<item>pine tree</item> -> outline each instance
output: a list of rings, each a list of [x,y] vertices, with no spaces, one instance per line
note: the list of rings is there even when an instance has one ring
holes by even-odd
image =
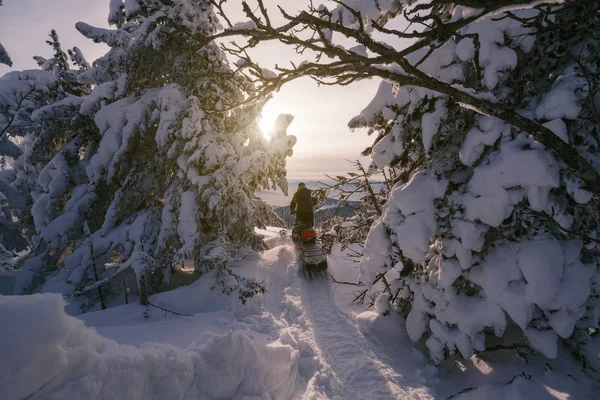
[[[78,156],[74,154],[81,139],[72,133],[82,129],[88,133],[93,125],[91,120],[78,114],[77,110],[82,100],[80,96],[89,92],[89,86],[77,82],[77,75],[88,67],[78,48],[69,52],[78,53],[79,70],[71,70],[66,55],[61,49],[57,33],[53,30],[50,35],[52,40],[47,42],[55,51],[54,57],[47,60],[41,57],[34,57],[42,67],[42,71],[11,72],[2,78],[1,92],[0,119],[3,135],[0,142],[0,155],[3,161],[3,168],[0,180],[0,190],[7,201],[3,214],[7,225],[5,239],[12,237],[9,249],[12,256],[4,258],[6,263],[14,263],[14,251],[22,251],[31,245],[31,240],[35,233],[35,229],[32,206],[39,217],[43,212],[56,214],[64,195],[68,190],[72,172],[67,172],[68,168]],[[61,177],[51,182],[57,173],[54,164],[61,165]],[[19,240],[13,238],[18,234]]]
[[[258,189],[279,187],[286,193],[285,161],[296,139],[284,133],[292,116],[281,116],[279,133],[270,141],[265,140],[256,123],[263,103],[242,104],[253,88],[249,80],[233,72],[219,47],[205,39],[220,29],[210,1],[198,0],[161,1],[147,0],[134,2],[111,1],[109,22],[117,28],[113,30],[96,28],[80,22],[75,26],[86,37],[109,46],[110,50],[79,76],[79,81],[95,86],[78,111],[94,121],[101,134],[99,143],[80,152],[80,159],[85,160],[85,178],[71,189],[60,214],[46,219],[39,225],[40,243],[34,255],[25,265],[17,288],[22,294],[44,288],[80,297],[83,309],[93,308],[115,296],[117,277],[127,280],[133,270],[140,291],[153,291],[175,262],[193,260],[197,270],[205,272],[221,264],[205,251],[219,243],[260,246],[261,241],[253,229],[272,218],[272,210],[253,193]]]

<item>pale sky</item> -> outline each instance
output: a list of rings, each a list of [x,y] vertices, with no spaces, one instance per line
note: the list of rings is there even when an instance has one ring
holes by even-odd
[[[374,79],[358,82],[346,87],[317,86],[312,80],[305,78],[288,84],[268,103],[263,112],[266,126],[280,113],[288,113],[296,116],[288,132],[297,136],[298,141],[294,149],[294,154],[288,161],[288,176],[292,178],[309,179],[322,178],[325,173],[338,174],[350,170],[347,160],[362,159],[364,164],[369,162],[368,158],[361,158],[359,153],[373,141],[364,131],[350,132],[346,123],[364,108],[375,94],[379,81]],[[0,7],[0,41],[8,51],[13,61],[13,69],[0,64],[0,76],[11,70],[34,69],[38,67],[32,58],[35,54],[49,58],[53,54],[45,41],[51,29],[57,29],[63,48],[80,47],[89,63],[105,53],[106,46],[94,43],[77,32],[74,26],[79,20],[100,27],[107,27],[108,0],[4,0],[4,6]],[[293,50],[277,43],[270,42],[255,50],[253,55],[264,67],[271,67],[276,63],[285,64],[287,60],[303,60]],[[301,0],[266,0],[266,4],[276,23],[278,11],[274,5],[278,4],[288,11],[300,8],[307,1]],[[232,20],[243,20],[240,0],[229,0],[229,10],[233,16]]]

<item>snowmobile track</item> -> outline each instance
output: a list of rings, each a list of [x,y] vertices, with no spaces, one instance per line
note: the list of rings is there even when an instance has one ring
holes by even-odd
[[[416,399],[428,397],[422,390],[415,390],[410,387],[402,387],[405,379],[371,350],[371,344],[351,322],[348,315],[337,308],[328,280],[322,279],[308,281],[304,279],[301,283],[301,297],[305,313],[311,327],[315,343],[333,372],[340,382],[341,392],[332,394],[335,399]]]

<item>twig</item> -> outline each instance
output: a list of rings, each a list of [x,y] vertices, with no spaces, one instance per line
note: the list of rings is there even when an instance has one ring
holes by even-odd
[[[544,213],[535,211],[530,209],[522,212],[524,214],[537,216],[544,220],[548,222],[556,228],[564,233],[567,233],[575,237],[578,237],[582,239],[592,241],[600,244],[600,239],[593,238],[576,232],[563,227],[557,222],[552,218]]]
[[[359,292],[359,294],[355,296],[355,297],[352,302],[358,304],[363,304],[365,297],[368,291],[368,289],[364,289],[363,291]]]
[[[397,298],[400,293],[401,289],[399,288],[398,288],[395,295],[392,297],[391,302],[392,304],[395,303],[395,302]]]
[[[173,313],[171,314],[182,316],[194,316],[191,314],[181,313],[167,309],[163,307],[156,305],[149,301],[147,301],[147,305],[157,308],[166,312]]]
[[[358,286],[359,287],[363,286],[365,285],[361,283],[362,282],[356,283],[344,281],[340,281],[336,280],[332,274],[329,274],[331,281],[337,284],[342,285]]]
[[[478,387],[470,387],[462,390],[450,396],[446,397],[447,400],[454,398],[462,394],[478,389]],[[519,377],[523,377],[528,380],[530,380],[532,375],[528,375],[524,372],[514,376],[508,381],[503,385],[510,385],[515,379]]]
[[[233,26],[231,22],[224,12],[222,6],[226,1],[227,0],[221,0],[217,3],[218,2],[214,0],[210,0],[211,4],[218,10],[217,14],[221,16],[227,23],[229,27]]]

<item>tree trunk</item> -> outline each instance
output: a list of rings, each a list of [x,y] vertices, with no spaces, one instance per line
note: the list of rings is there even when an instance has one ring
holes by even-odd
[[[148,305],[148,296],[147,289],[146,276],[144,273],[141,278],[139,283],[140,285],[140,304],[143,305]]]
[[[125,304],[128,304],[128,289],[126,284],[125,275],[123,272],[122,277],[123,284],[125,299]]]
[[[98,283],[99,279],[96,266],[96,260],[94,260],[93,244],[90,241],[90,256],[94,275],[95,283]],[[101,308],[102,310],[106,309],[106,306],[103,294],[101,288],[101,286],[97,286],[96,291],[97,289],[97,294],[100,302]]]

